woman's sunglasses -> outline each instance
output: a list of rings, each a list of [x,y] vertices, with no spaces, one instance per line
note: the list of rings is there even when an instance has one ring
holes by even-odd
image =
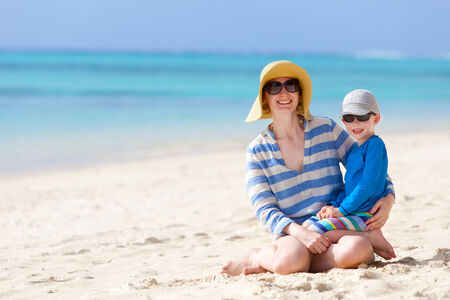
[[[343,117],[344,122],[349,123],[350,123],[354,122],[355,118],[360,122],[364,122],[369,120],[370,118],[374,113],[370,112],[370,113],[363,115],[350,115],[352,114],[343,115],[342,119]]]
[[[272,95],[276,95],[280,93],[283,87],[284,86],[287,91],[291,93],[297,92],[300,88],[300,84],[298,80],[296,79],[290,79],[282,83],[277,81],[273,81],[269,82],[264,86],[264,90],[267,91],[268,94]]]

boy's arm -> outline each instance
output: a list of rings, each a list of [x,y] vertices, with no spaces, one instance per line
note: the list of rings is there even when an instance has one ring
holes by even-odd
[[[339,193],[337,197],[334,199],[327,202],[327,203],[328,206],[332,206],[336,208],[337,208],[341,205],[340,204],[345,197],[345,189],[342,189]]]
[[[347,215],[359,209],[363,203],[369,199],[374,193],[376,189],[376,183],[380,180],[384,180],[387,175],[387,163],[386,150],[383,142],[379,139],[374,139],[368,142],[370,142],[365,159],[365,164],[361,178],[354,190],[346,197],[341,201],[339,208],[342,214]]]
[[[283,229],[288,225],[294,221],[291,219],[286,217],[283,212],[281,212],[277,204],[276,198],[271,189],[266,176],[262,170],[259,159],[252,149],[248,148],[247,151],[246,178],[246,183],[247,191],[258,219],[263,225],[265,230],[275,235],[284,235]]]

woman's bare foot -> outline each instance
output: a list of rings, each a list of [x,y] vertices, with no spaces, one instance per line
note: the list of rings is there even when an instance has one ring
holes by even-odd
[[[372,245],[373,248],[375,253],[384,258],[387,260],[397,257],[396,256],[395,252],[392,246],[385,238],[382,233],[380,229],[378,228],[379,229],[369,230],[371,231],[366,231],[366,236]]]
[[[232,261],[230,261],[222,267],[221,274],[227,274],[232,276],[236,276],[244,272],[245,268],[247,273],[243,273],[246,275],[249,274],[260,273],[262,273],[258,271],[259,266],[254,266],[252,260],[253,256],[257,254],[260,250],[260,248],[254,248],[251,250],[245,255],[239,258]],[[260,268],[263,270],[265,269]]]
[[[268,272],[267,270],[259,266],[249,266],[244,268],[242,273],[245,275],[256,274]]]

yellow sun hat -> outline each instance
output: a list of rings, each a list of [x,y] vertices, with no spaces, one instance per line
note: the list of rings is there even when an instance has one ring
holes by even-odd
[[[269,108],[263,108],[263,88],[269,81],[279,77],[286,77],[295,78],[299,80],[301,88],[301,94],[300,103],[297,109],[297,113],[302,116],[307,120],[311,120],[312,117],[309,111],[309,106],[311,101],[312,89],[311,81],[309,75],[304,69],[293,63],[287,60],[282,60],[278,61],[275,61],[265,66],[261,73],[260,78],[259,92],[249,113],[245,121],[246,122],[251,122],[263,119],[268,119],[273,118]]]

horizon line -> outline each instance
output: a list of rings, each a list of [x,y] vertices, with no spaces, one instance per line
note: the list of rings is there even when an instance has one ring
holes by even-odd
[[[394,50],[387,50],[373,49],[359,50],[347,52],[313,51],[252,51],[248,50],[244,51],[234,50],[212,50],[190,49],[181,49],[177,50],[173,49],[131,49],[81,48],[4,48],[0,47],[0,53],[49,53],[72,54],[128,54],[137,55],[154,54],[158,55],[167,54],[181,55],[185,54],[198,55],[258,55],[262,56],[267,55],[285,55],[292,56],[296,55],[315,56],[337,56],[363,58],[393,59],[410,58],[421,58],[450,59],[450,51],[446,52],[432,53],[421,53],[405,52]]]

